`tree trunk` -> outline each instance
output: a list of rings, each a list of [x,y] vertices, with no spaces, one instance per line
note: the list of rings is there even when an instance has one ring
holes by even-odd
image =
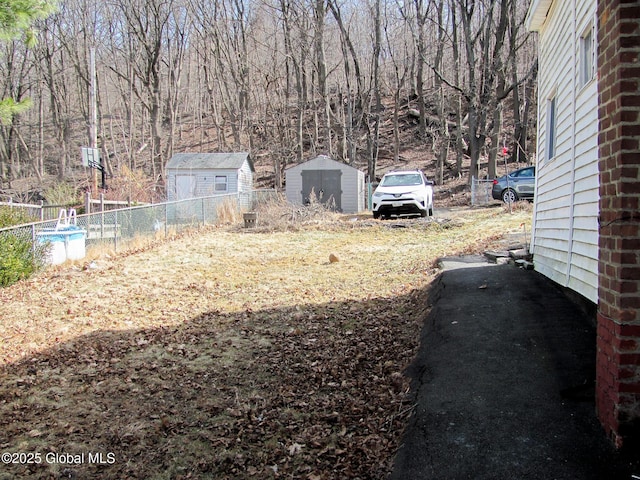
[[[427,16],[424,10],[422,0],[414,0],[416,11],[417,45],[418,58],[416,76],[416,92],[419,115],[419,134],[421,139],[426,139],[426,110],[424,94],[424,67],[426,59],[425,30],[424,32]]]
[[[331,131],[331,110],[330,101],[327,90],[327,69],[324,46],[324,31],[326,10],[325,5],[325,0],[315,0],[314,14],[315,16],[315,37],[314,46],[315,50],[318,90],[320,97],[320,101],[323,108],[322,128],[322,135],[324,142],[324,151],[331,157],[333,153]]]
[[[464,145],[462,119],[463,118],[462,101],[462,95],[458,93],[455,105],[456,109],[456,136],[455,141],[456,147],[455,151],[456,157],[456,168],[455,173],[458,178],[462,175],[463,153],[465,149]],[[460,71],[460,54],[458,44],[458,31],[456,9],[455,5],[450,3],[449,8],[451,15],[452,54],[453,55],[454,85],[461,86]]]
[[[514,100],[513,104],[514,116],[514,135],[515,145],[512,154],[512,160],[518,162],[528,162],[527,148],[528,124],[532,101],[535,95],[535,84],[537,77],[537,59],[536,59],[530,73],[523,86],[523,105],[520,104],[518,92],[518,88],[514,88]]]
[[[493,114],[493,124],[491,132],[491,146],[488,157],[488,178],[496,178],[497,168],[497,155],[500,148],[500,133],[502,129],[503,118],[502,113],[502,105],[496,103]]]

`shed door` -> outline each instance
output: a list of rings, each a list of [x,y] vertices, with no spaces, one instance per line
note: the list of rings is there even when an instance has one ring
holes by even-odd
[[[332,200],[337,211],[341,211],[341,199],[342,195],[341,182],[342,171],[338,169],[336,170],[304,170],[301,172],[302,178],[302,193],[303,203],[308,204],[312,190],[317,200],[324,204]]]
[[[195,197],[196,177],[195,175],[176,175],[176,199],[179,200],[189,199]]]

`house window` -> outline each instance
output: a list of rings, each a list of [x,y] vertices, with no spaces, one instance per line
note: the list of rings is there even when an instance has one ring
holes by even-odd
[[[215,192],[227,192],[228,190],[228,185],[227,176],[221,175],[216,175],[215,177],[214,184],[214,188]]]
[[[557,127],[556,122],[556,97],[555,95],[547,101],[547,153],[546,158],[550,160],[554,157],[555,153],[556,143],[556,131]]]
[[[580,87],[584,86],[594,78],[594,50],[595,52],[594,43],[593,25],[590,25],[584,32],[580,39]]]

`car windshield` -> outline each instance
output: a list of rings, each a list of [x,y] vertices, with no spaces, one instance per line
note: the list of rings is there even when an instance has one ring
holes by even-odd
[[[380,185],[387,187],[398,186],[414,186],[423,184],[421,174],[417,173],[415,174],[403,174],[385,175]]]

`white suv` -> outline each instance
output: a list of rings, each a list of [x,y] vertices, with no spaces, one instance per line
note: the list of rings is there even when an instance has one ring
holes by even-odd
[[[420,170],[411,171],[391,171],[384,175],[373,195],[372,202],[373,218],[406,215],[418,215],[424,217],[433,215],[433,193],[432,182],[429,182]]]

